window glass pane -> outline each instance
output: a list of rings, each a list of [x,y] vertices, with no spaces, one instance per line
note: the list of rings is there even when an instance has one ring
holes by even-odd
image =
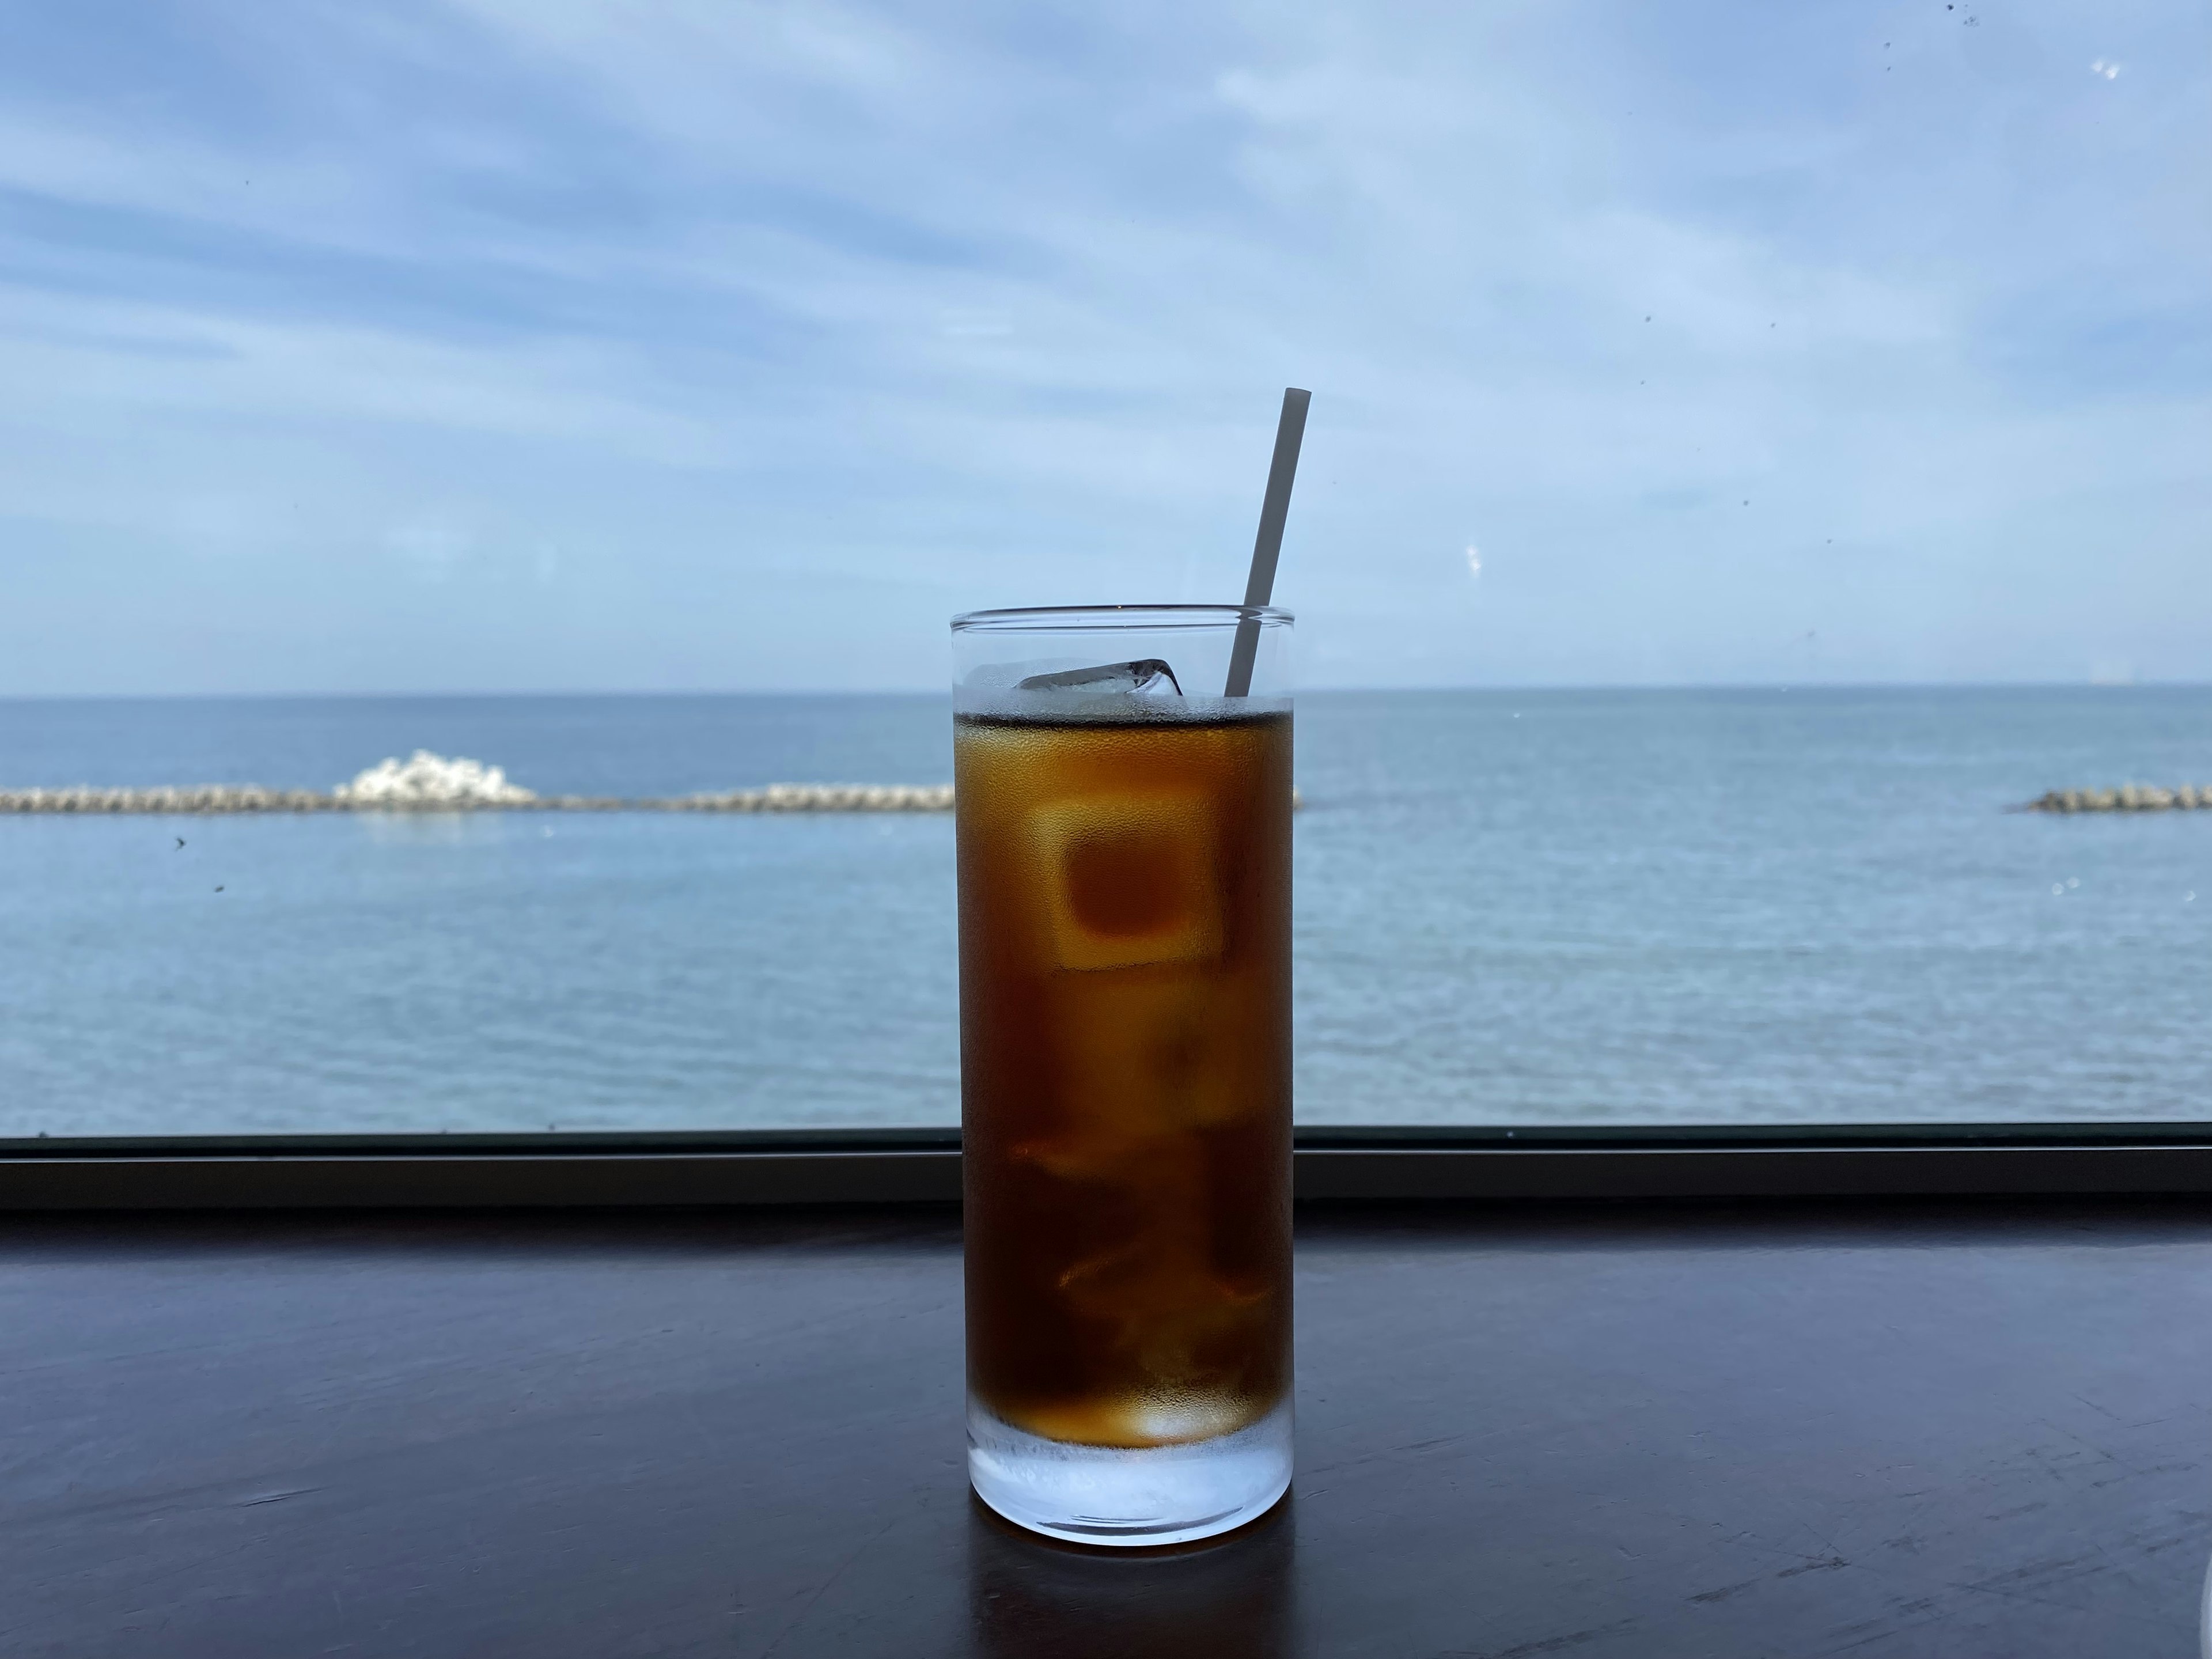
[[[957,1121],[950,814],[942,812],[758,813],[570,811],[386,811],[159,816],[46,813],[0,818],[9,863],[0,899],[1,1135],[670,1128]],[[5,708],[8,774],[118,786],[247,779],[325,791],[378,759],[426,745],[449,756],[489,757],[538,794],[658,799],[797,777],[935,785],[949,775],[950,711],[939,697],[271,698],[15,702]]]
[[[945,620],[977,605],[1236,598],[1283,383],[1316,391],[1277,599],[1299,615],[1298,1113],[1311,1123],[1619,1123],[2202,1118],[2212,908],[2212,15],[2174,0],[1882,5],[828,6],[418,0],[363,9],[88,1],[19,18],[0,81],[0,790],[247,783],[321,793],[418,749],[483,763],[537,795],[655,800],[787,783],[939,786],[950,776]],[[542,810],[0,813],[0,1135],[950,1123],[958,1110],[951,818],[941,811]]]
[[[1307,699],[1301,709],[1302,774],[1311,805],[1300,824],[1302,1111],[1312,1121],[1702,1123],[2203,1118],[2208,981],[2194,966],[2212,942],[2212,813],[2177,810],[2055,815],[2004,811],[2061,776],[2185,777],[2206,773],[2212,694],[2201,688],[1820,688],[1370,694]]]

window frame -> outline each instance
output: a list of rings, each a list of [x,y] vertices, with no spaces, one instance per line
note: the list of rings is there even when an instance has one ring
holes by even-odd
[[[0,1212],[97,1210],[729,1206],[958,1202],[961,1180],[959,1132],[945,1128],[347,1135],[0,1139]],[[2212,1194],[2212,1123],[2065,1123],[1651,1128],[1304,1127],[1296,1131],[1295,1192],[1301,1201],[1809,1199],[1880,1196],[2035,1196]]]

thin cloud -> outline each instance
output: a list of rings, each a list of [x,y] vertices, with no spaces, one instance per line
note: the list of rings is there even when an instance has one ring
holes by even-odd
[[[368,626],[410,526],[464,526],[435,615],[378,636],[375,684],[588,685],[669,684],[670,662],[728,664],[726,684],[935,684],[943,615],[971,605],[1234,588],[1283,384],[1317,392],[1283,580],[1331,677],[1553,679],[1759,676],[1777,631],[1817,615],[1837,678],[2064,677],[2118,641],[2145,675],[2212,672],[2211,648],[2175,619],[2212,599],[2200,551],[2212,396],[2191,355],[2212,331],[2212,246],[2202,231],[2212,27],[2172,0],[2117,33],[2083,3],[1995,58],[1996,29],[1883,37],[1840,5],[1661,29],[1623,0],[1441,12],[1142,4],[1121,11],[576,0],[410,0],[380,9],[200,9],[156,51],[97,53],[66,8],[0,64],[0,374],[21,392],[0,415],[0,557],[38,574],[0,630],[0,690],[313,687],[340,657],[297,644]],[[1469,520],[1514,547],[1514,577],[1469,623],[1432,550]],[[2118,55],[2061,81],[2078,36],[2173,70],[2107,97]],[[228,646],[193,656],[191,617],[221,614]],[[1860,550],[1852,580],[1813,554],[1835,538]],[[840,596],[835,641],[807,634],[830,585]],[[2094,592],[2078,580],[2082,546],[2104,549]],[[112,616],[120,569],[143,612]]]

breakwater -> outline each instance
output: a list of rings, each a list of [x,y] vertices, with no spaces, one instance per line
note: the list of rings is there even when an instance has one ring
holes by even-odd
[[[358,799],[341,792],[272,789],[248,784],[123,788],[76,787],[0,790],[0,814],[249,814],[253,813],[520,811],[656,811],[739,813],[951,811],[953,802],[951,786],[818,785],[781,783],[759,788],[662,798],[626,798],[538,794],[525,791],[508,797]]]
[[[2179,810],[2212,810],[2212,785],[2193,786],[2185,784],[2172,788],[2130,783],[2114,789],[2051,791],[2015,810],[2057,813],[2158,811]]]
[[[775,783],[758,789],[700,793],[679,797],[631,798],[540,794],[509,781],[502,769],[464,757],[449,759],[419,749],[405,762],[389,757],[327,792],[270,788],[252,784],[120,788],[88,787],[0,790],[0,813],[118,814],[224,814],[366,811],[450,812],[465,811],[764,812],[950,811],[953,803],[952,787]]]

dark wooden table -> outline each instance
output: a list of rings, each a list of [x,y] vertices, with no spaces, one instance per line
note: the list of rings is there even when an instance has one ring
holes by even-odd
[[[1503,1659],[1854,1655],[2147,1659],[2194,1655],[2212,1515],[2212,1209],[2136,1205],[1321,1212],[1301,1218],[1297,1478],[1293,1504],[1228,1542],[1170,1553],[1108,1557],[1032,1542],[977,1512],[962,1480],[957,1218],[949,1212],[9,1220],[0,1224],[0,1655],[27,1656],[1372,1656]]]

